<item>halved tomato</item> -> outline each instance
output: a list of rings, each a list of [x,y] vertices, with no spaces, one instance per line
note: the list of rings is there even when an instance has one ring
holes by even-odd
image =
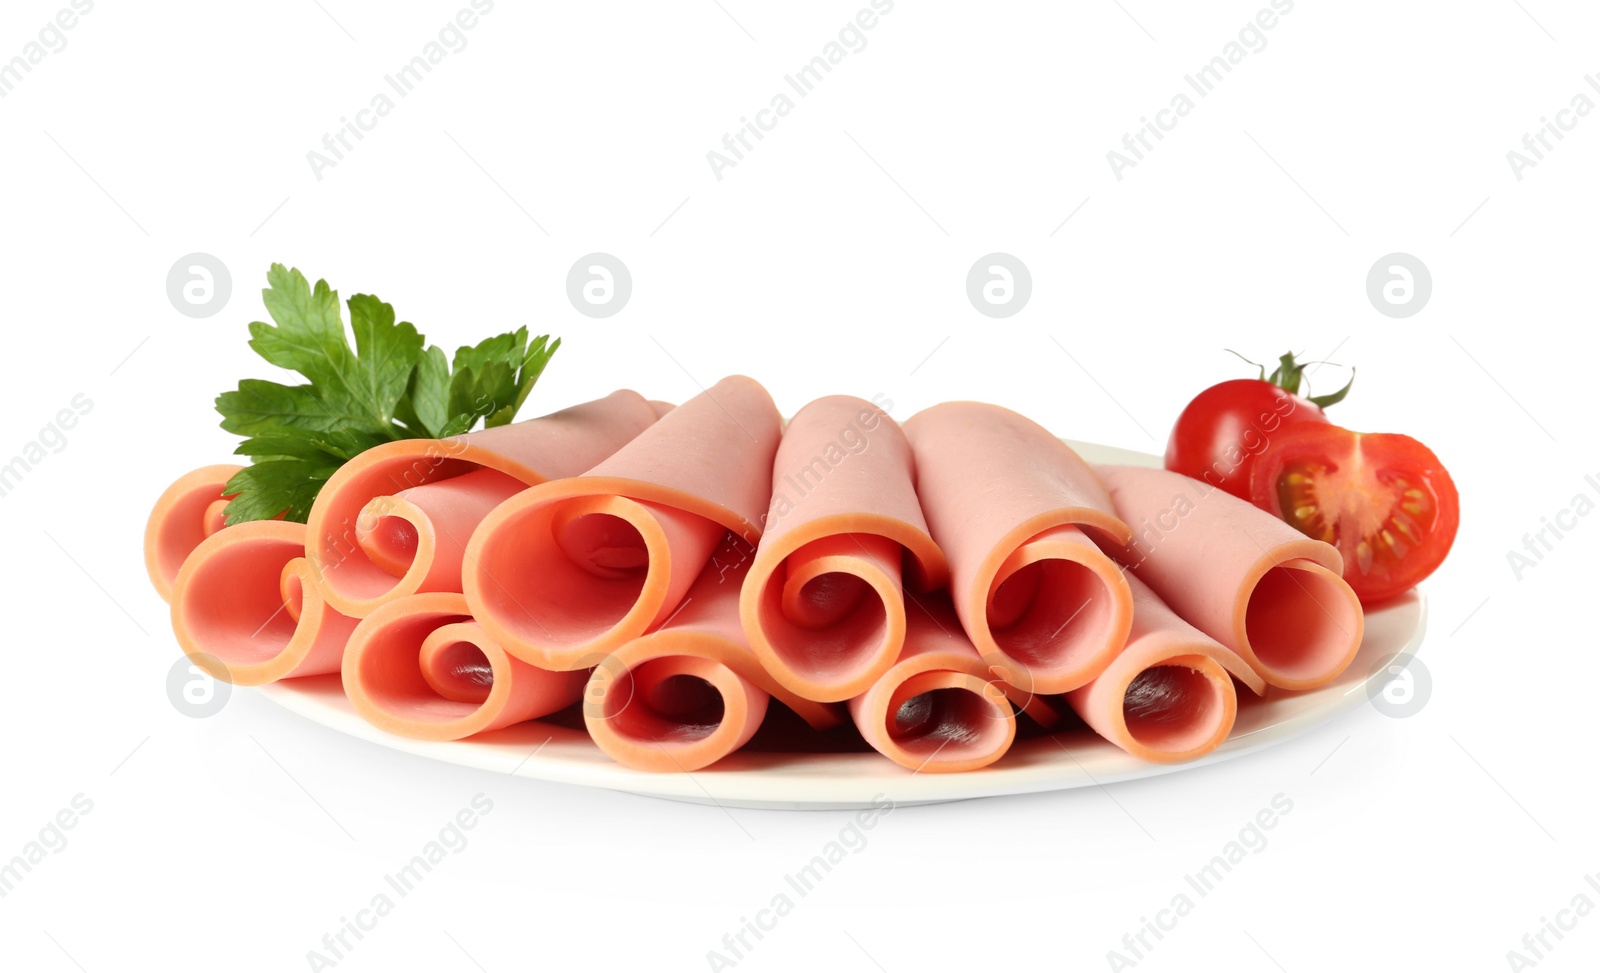
[[[1419,441],[1405,435],[1388,433],[1362,434],[1328,424],[1301,424],[1282,429],[1256,462],[1251,477],[1250,501],[1307,534],[1337,546],[1344,559],[1344,577],[1364,603],[1378,602],[1404,592],[1433,573],[1453,545],[1459,522],[1459,499],[1455,484],[1435,454]]]

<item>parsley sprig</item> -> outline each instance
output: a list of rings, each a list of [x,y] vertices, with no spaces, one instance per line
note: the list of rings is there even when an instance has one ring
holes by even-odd
[[[224,492],[236,495],[226,509],[227,524],[278,517],[303,523],[320,488],[344,462],[380,443],[411,438],[445,438],[469,431],[481,418],[487,428],[511,423],[561,342],[544,334],[530,339],[526,326],[458,349],[451,360],[408,322],[397,322],[392,306],[369,294],[356,294],[347,301],[354,347],[350,345],[338,295],[321,279],[313,287],[299,270],[273,263],[262,298],[273,323],[252,322],[250,346],[269,363],[298,373],[308,381],[300,386],[248,378],[215,399],[223,430],[246,437],[234,452],[251,457],[252,463],[231,479]]]

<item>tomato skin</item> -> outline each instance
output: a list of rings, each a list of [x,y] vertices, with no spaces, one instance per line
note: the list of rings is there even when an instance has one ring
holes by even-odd
[[[1459,526],[1459,495],[1452,478],[1434,453],[1414,438],[1394,433],[1361,434],[1328,424],[1287,429],[1258,458],[1251,476],[1250,502],[1312,536],[1336,545],[1345,561],[1344,577],[1364,604],[1380,602],[1405,592],[1433,573],[1451,549]]]
[[[1261,379],[1235,379],[1214,385],[1198,394],[1181,412],[1173,428],[1165,455],[1165,468],[1208,483],[1242,499],[1250,500],[1252,469],[1277,432],[1301,424],[1329,424],[1323,410],[1311,402]]]

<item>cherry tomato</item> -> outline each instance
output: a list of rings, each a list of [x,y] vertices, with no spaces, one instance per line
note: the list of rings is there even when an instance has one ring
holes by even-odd
[[[1254,463],[1249,500],[1312,537],[1336,545],[1344,558],[1344,578],[1364,603],[1381,601],[1408,590],[1434,572],[1453,545],[1459,522],[1459,500],[1456,486],[1435,454],[1415,439],[1398,433],[1359,434],[1327,423],[1304,423],[1281,430]]]
[[[1278,432],[1298,424],[1325,424],[1329,421],[1319,406],[1264,379],[1236,379],[1212,386],[1195,397],[1180,414],[1172,430],[1165,456],[1165,468],[1206,482],[1240,498],[1250,500],[1251,469]]]

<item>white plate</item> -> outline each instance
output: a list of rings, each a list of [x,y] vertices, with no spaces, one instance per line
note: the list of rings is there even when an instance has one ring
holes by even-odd
[[[1414,656],[1425,631],[1426,601],[1415,591],[1367,614],[1363,643],[1353,664],[1332,684],[1310,692],[1292,693],[1274,689],[1263,699],[1241,691],[1235,729],[1219,749],[1201,759],[1177,765],[1143,763],[1080,725],[1054,734],[1019,740],[1001,761],[980,771],[950,774],[914,773],[873,752],[786,753],[742,751],[692,775],[639,772],[614,763],[595,746],[582,729],[536,721],[458,741],[429,743],[390,735],[360,719],[344,695],[337,675],[288,680],[264,687],[260,691],[287,710],[350,736],[439,761],[534,779],[596,787],[688,802],[750,808],[834,809],[866,807],[885,798],[900,806],[1099,785],[1192,769],[1239,756],[1292,739],[1367,701],[1370,693],[1393,677],[1377,663],[1390,655]],[[1160,465],[1157,457],[1099,445],[1071,442],[1089,462]]]

